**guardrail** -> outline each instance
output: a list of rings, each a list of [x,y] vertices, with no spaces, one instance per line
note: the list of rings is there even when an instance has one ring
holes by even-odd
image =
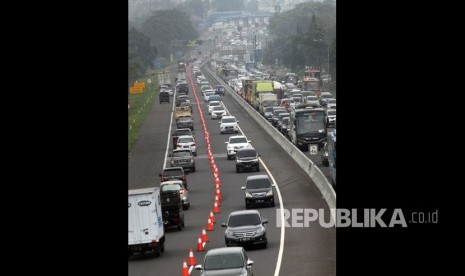
[[[229,93],[236,101],[249,115],[252,118],[284,149],[309,176],[314,182],[322,194],[330,209],[336,209],[336,194],[331,184],[319,168],[312,161],[274,127],[250,105],[245,101],[221,79],[207,66],[203,66],[206,64],[202,64],[203,67],[215,80],[224,86]]]

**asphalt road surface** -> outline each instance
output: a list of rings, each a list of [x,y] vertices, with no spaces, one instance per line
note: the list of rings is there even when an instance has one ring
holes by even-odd
[[[198,153],[196,160],[196,172],[188,174],[188,179],[191,207],[185,213],[185,228],[181,231],[167,231],[166,236],[165,251],[160,258],[141,256],[134,256],[128,262],[128,275],[134,276],[173,275],[181,275],[183,258],[188,258],[189,248],[193,249],[197,264],[202,261],[207,250],[224,246],[224,229],[220,226],[230,212],[244,209],[244,195],[240,187],[244,185],[247,176],[267,173],[261,163],[260,172],[235,173],[234,160],[226,160],[226,144],[229,134],[220,134],[218,120],[211,120],[198,87],[195,85],[207,128],[210,135],[210,143],[216,165],[220,173],[222,200],[221,213],[216,215],[215,230],[207,233],[210,241],[205,245],[205,252],[196,252],[197,237],[202,233],[202,227],[206,227],[209,214],[213,207],[215,190],[214,179],[207,155],[206,142],[192,87],[189,94],[193,107],[195,136]],[[278,211],[280,206],[277,201],[276,207],[258,208],[264,218],[268,218],[267,232],[269,245],[267,249],[246,248],[250,258],[255,261],[253,268],[254,275],[276,275],[280,245],[283,251],[279,275],[336,275],[336,265],[335,228],[324,228],[313,222],[307,227],[299,227],[285,228],[284,244],[280,244],[281,229],[275,221],[280,218]],[[223,98],[223,103],[232,115],[236,117],[242,130],[257,150],[265,164],[276,181],[282,196],[285,209],[304,208],[323,209],[327,218],[329,210],[320,192],[311,180],[285,152],[235,102],[227,93]],[[168,137],[173,102],[160,104],[154,100],[154,105],[141,128],[140,136],[129,158],[129,189],[141,188],[160,185],[158,174],[163,167]],[[193,270],[191,275],[200,275],[199,271]],[[173,118],[171,133],[176,128]]]

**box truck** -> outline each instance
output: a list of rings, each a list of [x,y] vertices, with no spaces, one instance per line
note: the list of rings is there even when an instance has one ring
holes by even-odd
[[[135,253],[139,254],[150,253],[157,257],[159,257],[164,250],[164,244],[165,240],[163,219],[160,196],[160,190],[157,186],[151,188],[137,189],[128,191],[128,258]]]

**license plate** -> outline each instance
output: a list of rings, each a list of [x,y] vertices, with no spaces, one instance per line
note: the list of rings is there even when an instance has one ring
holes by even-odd
[[[264,200],[256,200],[257,203],[264,203]]]
[[[248,168],[252,167],[250,166],[252,165],[246,165],[243,167]]]
[[[250,238],[240,238],[240,242],[245,242],[250,241]]]

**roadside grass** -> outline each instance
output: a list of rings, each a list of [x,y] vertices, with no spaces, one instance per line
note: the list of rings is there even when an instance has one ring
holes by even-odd
[[[143,78],[139,79],[139,82],[144,81],[145,83],[145,87],[142,94],[128,94],[128,102],[130,106],[128,113],[128,154],[131,153],[132,149],[138,138],[139,134],[140,128],[150,110],[153,105],[153,101],[157,98],[158,92],[158,80],[153,76],[157,76],[157,73],[150,72]],[[151,84],[147,83],[147,78],[151,78]]]

